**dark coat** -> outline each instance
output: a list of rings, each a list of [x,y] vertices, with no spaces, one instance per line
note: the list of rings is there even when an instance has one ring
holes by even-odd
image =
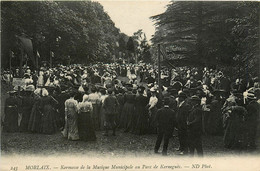
[[[252,124],[257,124],[257,122],[259,119],[260,111],[260,107],[259,103],[255,100],[250,102],[249,103],[246,108],[248,112],[247,117],[246,115],[246,120]]]
[[[188,115],[189,115],[189,112],[191,108],[191,106],[185,102],[182,105],[177,107],[177,114],[176,116],[178,129],[181,130],[187,130],[187,123],[186,123]]]
[[[177,106],[177,101],[176,101],[174,96],[170,96],[169,99],[170,99],[169,106],[172,110],[176,110]]]
[[[139,134],[143,134],[145,133],[148,126],[148,109],[145,107],[148,105],[149,99],[146,97],[142,95],[136,97],[135,106],[135,112],[137,119],[135,127],[135,133]]]
[[[4,121],[4,125],[3,123],[4,129],[4,131],[9,132],[13,132],[18,131],[18,102],[17,98],[13,97],[8,97],[5,102],[4,115],[5,113]]]
[[[188,133],[189,131],[191,135],[196,136],[200,136],[202,133],[202,114],[203,112],[199,105],[197,106],[192,108],[192,109],[189,113],[187,120],[189,122],[188,129]]]
[[[22,105],[21,103],[22,117],[21,123],[20,125],[21,131],[27,131],[28,129],[28,125],[30,117],[30,116],[34,102],[34,101],[33,97],[29,96],[25,96],[23,97],[22,98]]]
[[[103,107],[105,110],[105,114],[111,115],[112,114],[116,114],[117,110],[117,108],[119,104],[115,96],[111,95],[110,95],[106,98],[105,98],[104,102]]]
[[[159,129],[162,130],[168,131],[172,131],[175,125],[175,112],[168,107],[164,106],[164,107],[158,110],[157,112],[156,119],[155,119],[157,123]]]

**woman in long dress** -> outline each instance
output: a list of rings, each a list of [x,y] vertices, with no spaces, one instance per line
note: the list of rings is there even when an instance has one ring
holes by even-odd
[[[103,130],[104,130],[105,115],[105,111],[103,107],[104,101],[106,97],[108,97],[107,93],[106,95],[106,91],[107,90],[103,89],[101,91],[101,96],[100,100],[101,102],[100,107],[101,105],[100,110],[100,114],[101,120],[100,129]]]
[[[40,70],[39,75],[37,83],[38,86],[43,86],[44,84],[44,79],[43,74],[44,74],[42,70],[41,72]]]
[[[41,98],[41,89],[36,89],[34,92],[34,102],[32,110],[30,117],[28,126],[28,130],[31,132],[38,132],[36,133],[40,132],[40,126],[41,118],[41,114],[42,114],[40,110]]]
[[[64,131],[63,129],[62,133],[64,137],[69,139],[70,140],[79,140],[78,128],[77,121],[78,123],[78,118],[77,109],[78,103],[74,98],[75,93],[71,92],[73,93],[70,93],[70,98],[65,101],[65,122]]]
[[[41,122],[40,132],[44,134],[52,134],[56,132],[58,130],[56,122],[55,112],[52,105],[56,103],[57,103],[55,99],[49,95],[48,91],[45,89],[43,89],[42,92],[42,96],[43,96],[41,100],[40,109],[42,111]]]
[[[136,122],[134,133],[139,135],[143,135],[147,132],[148,124],[148,111],[146,107],[148,104],[148,98],[143,95],[144,90],[140,89],[137,91],[139,92],[139,96],[136,97],[135,101],[135,105],[136,109],[135,112],[137,115],[137,124]]]
[[[129,132],[132,128],[133,127],[132,122],[133,117],[134,113],[134,108],[135,110],[134,104],[135,100],[135,96],[132,92],[132,89],[130,88],[128,88],[128,91],[125,95],[125,102],[124,106],[122,110],[121,120],[121,124],[125,130],[123,131],[125,132]]]
[[[30,116],[32,109],[34,101],[33,102],[33,97],[31,96],[32,92],[32,91],[26,89],[23,93],[24,93],[24,96],[22,98],[21,109],[22,113],[22,117],[20,125],[20,131],[22,132],[26,132],[28,131],[28,127]]]
[[[83,100],[80,104],[79,102],[78,109],[79,114],[78,117],[78,131],[80,140],[87,141],[95,141],[96,139],[96,137],[94,127],[92,122],[92,118],[93,110],[92,103],[88,101],[88,95],[84,95],[83,98]]]
[[[231,148],[231,149],[244,147],[243,146],[244,144],[244,127],[245,123],[244,122],[244,118],[247,114],[247,112],[245,108],[241,106],[238,106],[234,100],[231,100],[227,99],[227,105],[225,109],[223,110],[223,114],[224,132],[224,146],[227,148]]]
[[[14,132],[18,131],[18,101],[16,97],[15,96],[16,91],[11,91],[7,93],[9,93],[10,97],[7,98],[5,102],[4,114],[5,114],[3,126],[4,131],[7,132]]]

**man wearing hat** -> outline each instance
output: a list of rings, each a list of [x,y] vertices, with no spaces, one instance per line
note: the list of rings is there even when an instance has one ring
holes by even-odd
[[[118,90],[118,94],[116,94],[117,101],[119,102],[118,110],[117,121],[117,125],[120,129],[121,128],[120,121],[121,116],[123,107],[124,105],[124,93],[125,93],[124,89],[120,87]]]
[[[170,89],[168,89],[170,102],[169,105],[169,106],[172,110],[176,110],[177,106],[177,102],[176,99],[177,93],[175,89],[171,89],[169,86]]]
[[[188,150],[187,133],[187,117],[191,108],[191,107],[185,100],[187,97],[185,93],[183,92],[182,92],[178,95],[178,99],[179,103],[177,107],[177,113],[176,118],[177,120],[178,136],[180,146],[178,150],[179,150],[181,155],[186,154],[187,154]]]
[[[192,155],[193,157],[194,153],[195,149],[196,149],[199,156],[203,156],[202,142],[201,138],[202,132],[202,112],[203,112],[200,106],[201,100],[198,96],[195,95],[190,98],[192,106],[193,106],[191,110],[188,115],[187,120],[187,124],[188,128],[187,130],[188,140],[190,155]]]
[[[256,101],[258,100],[253,93],[248,93],[247,96],[248,101],[248,105],[246,107],[248,114],[246,118],[247,136],[247,140],[248,144],[247,144],[250,149],[255,149],[256,147],[256,139],[257,131],[259,116],[260,108],[260,104]]]
[[[164,107],[158,110],[156,117],[157,126],[158,130],[158,134],[155,147],[154,150],[155,153],[158,153],[159,148],[163,138],[164,138],[164,143],[162,153],[162,155],[167,155],[167,151],[169,140],[172,135],[175,123],[175,112],[169,108],[169,102],[170,102],[169,98],[165,98],[164,101]]]
[[[4,115],[4,119],[3,128],[5,132],[14,132],[18,131],[18,103],[19,105],[17,98],[15,96],[16,91],[10,91],[8,92],[10,96],[10,97],[7,98],[5,102]]]
[[[105,127],[106,131],[104,135],[107,136],[108,136],[108,131],[110,126],[111,127],[113,131],[113,134],[111,135],[115,136],[116,134],[116,117],[117,109],[119,104],[116,98],[112,93],[113,93],[113,89],[108,89],[108,97],[105,98],[103,106],[105,113]]]

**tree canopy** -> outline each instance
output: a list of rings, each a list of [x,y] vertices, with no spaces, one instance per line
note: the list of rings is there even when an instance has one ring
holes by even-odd
[[[15,56],[19,56],[19,51],[15,45],[15,36],[18,35],[24,34],[32,40],[34,49],[34,54],[38,51],[42,60],[48,61],[51,50],[55,55],[53,59],[54,63],[66,63],[69,55],[73,63],[85,63],[101,61],[108,62],[112,60],[112,56],[117,54],[118,44],[120,36],[120,30],[116,28],[114,23],[106,12],[104,12],[103,6],[97,2],[86,1],[70,2],[52,1],[30,2],[1,2],[2,46],[2,66],[6,66],[8,60],[3,59],[9,59],[9,50],[15,51]]]
[[[154,46],[159,43],[164,45],[169,54],[170,59],[177,61],[185,61],[185,64],[189,63],[192,65],[215,66],[230,67],[246,67],[253,72],[257,72],[259,55],[259,6],[258,2],[208,2],[176,1],[178,2],[172,1],[172,2],[164,13],[151,17],[152,19],[156,21],[156,32],[152,40]]]

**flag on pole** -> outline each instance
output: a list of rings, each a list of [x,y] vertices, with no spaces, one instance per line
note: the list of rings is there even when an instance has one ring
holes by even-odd
[[[54,55],[54,52],[51,51],[51,56],[53,59]]]
[[[14,55],[14,52],[12,51],[10,51],[10,57],[12,58],[16,57]]]
[[[36,54],[39,59],[40,57],[40,55],[38,51],[37,50],[37,54]]]

